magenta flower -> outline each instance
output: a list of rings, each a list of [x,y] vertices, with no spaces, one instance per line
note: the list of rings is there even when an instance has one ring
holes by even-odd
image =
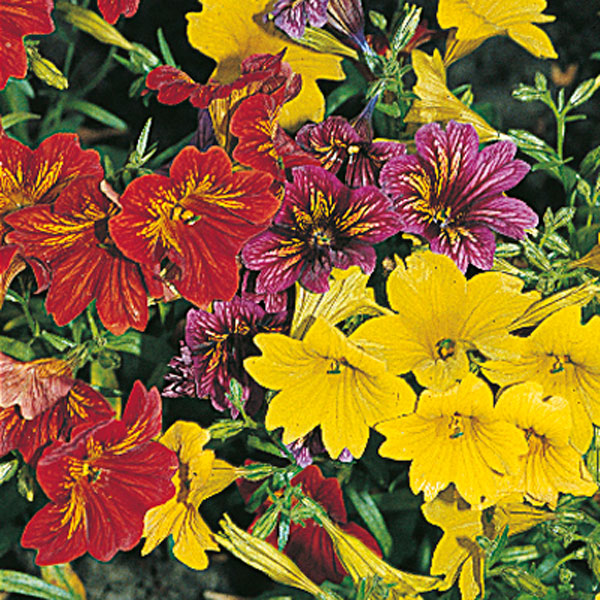
[[[273,9],[268,17],[273,19],[276,26],[293,38],[300,38],[304,35],[305,27],[307,22],[313,27],[319,28],[324,26],[327,21],[327,8],[328,0],[277,0]]]
[[[375,186],[367,186],[354,190],[349,189],[332,174],[321,167],[307,166],[293,170],[293,183],[286,182],[284,202],[276,216],[270,229],[249,241],[242,250],[242,258],[248,268],[260,271],[256,283],[256,292],[278,292],[289,287],[298,280],[310,291],[321,294],[329,289],[328,277],[333,267],[345,269],[356,264],[366,273],[371,273],[375,267],[376,257],[373,245],[395,234],[400,230],[401,220],[387,197]]]
[[[318,124],[307,124],[301,128],[297,135],[296,140],[300,146],[317,157],[321,162],[322,166],[333,173],[338,173],[345,163],[345,183],[352,188],[368,185],[378,185],[379,174],[383,165],[393,157],[404,155],[406,151],[404,144],[392,141],[373,141],[373,131],[371,120],[377,97],[374,97],[356,118],[349,122],[341,116],[333,116]]]
[[[243,369],[243,359],[260,354],[252,339],[258,333],[283,331],[286,313],[268,314],[257,304],[236,296],[230,301],[214,301],[212,313],[201,309],[191,309],[187,315],[185,341],[181,349],[181,356],[175,357],[169,364],[172,371],[166,378],[168,384],[162,394],[167,397],[194,396],[210,399],[214,409],[221,411],[229,409],[234,419],[238,413],[226,396],[232,379],[236,379],[242,386],[246,412],[253,414],[261,407],[265,391]]]
[[[538,220],[537,214],[521,200],[505,196],[504,192],[519,183],[529,171],[529,165],[520,160],[515,160],[516,147],[511,141],[500,141],[478,151],[479,141],[476,131],[471,125],[449,121],[445,132],[437,123],[428,124],[420,128],[415,135],[417,154],[397,157],[389,161],[381,171],[380,182],[383,189],[395,202],[396,209],[403,219],[403,231],[420,235],[428,240],[432,251],[449,256],[463,272],[472,264],[480,269],[489,270],[492,266],[496,243],[493,231],[511,238],[522,239],[527,229],[536,227]]]
[[[372,51],[366,41],[365,34],[365,22],[362,4],[362,0],[329,0],[327,8],[327,24],[349,38],[365,53],[371,53]]]

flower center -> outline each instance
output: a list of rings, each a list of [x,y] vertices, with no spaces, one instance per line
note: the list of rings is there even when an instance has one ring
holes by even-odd
[[[331,245],[332,239],[331,234],[327,231],[320,229],[314,229],[311,236],[310,241],[311,246],[316,247],[322,247]]]
[[[178,491],[177,498],[176,497],[177,502],[186,503],[190,492],[189,465],[182,462],[180,462],[179,467],[178,474],[180,486]]]
[[[348,367],[349,365],[346,360],[342,359],[339,360],[334,358],[331,362],[327,371],[327,374],[338,375],[342,373],[341,367]]]
[[[568,355],[557,356],[555,355],[548,355],[554,357],[554,361],[550,370],[550,374],[557,374],[565,371],[565,365],[573,363]]]
[[[449,338],[445,338],[437,342],[436,346],[436,350],[439,357],[440,358],[445,361],[446,360],[455,354],[456,345],[455,341]]]
[[[464,435],[464,430],[463,417],[459,413],[455,413],[455,414],[451,416],[448,424],[448,428],[450,432],[449,437],[451,439],[455,439],[459,438]]]

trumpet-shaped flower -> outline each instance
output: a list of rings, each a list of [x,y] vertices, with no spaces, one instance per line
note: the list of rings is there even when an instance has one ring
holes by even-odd
[[[202,570],[208,566],[207,550],[218,550],[218,546],[214,540],[210,530],[198,512],[200,504],[206,499],[220,492],[233,482],[238,475],[236,469],[224,461],[215,458],[214,452],[204,448],[210,439],[210,434],[195,423],[176,421],[160,439],[160,443],[176,453],[179,461],[179,467],[172,479],[176,494],[164,504],[150,509],[145,515],[143,536],[146,540],[141,552],[143,556],[148,554],[170,534],[174,540],[173,553],[176,558],[191,568]]]
[[[476,131],[472,126],[451,121],[444,132],[437,123],[425,125],[414,135],[418,154],[395,157],[382,168],[380,179],[383,190],[394,199],[397,211],[403,217],[403,231],[425,236],[434,252],[450,256],[463,272],[470,263],[485,271],[491,269],[496,245],[493,230],[510,238],[522,239],[527,229],[535,227],[538,222],[537,214],[522,201],[505,195],[505,191],[519,183],[530,169],[526,162],[514,159],[516,145],[509,141],[502,141],[478,151],[479,141]]]
[[[148,296],[159,297],[163,294],[163,285],[156,274],[128,259],[117,249],[108,232],[108,220],[118,212],[118,207],[99,190],[99,179],[87,179],[79,184],[69,186],[51,206],[46,204],[27,207],[6,217],[5,221],[14,229],[7,236],[7,240],[16,244],[23,256],[44,261],[51,273],[50,287],[46,300],[46,308],[60,326],[70,323],[95,298],[100,321],[115,335],[120,335],[131,326],[143,331],[148,321]]]
[[[540,384],[528,382],[509,387],[500,397],[497,403],[497,408],[502,418],[514,424],[525,432],[529,448],[528,453],[522,457],[522,467],[512,487],[516,491],[522,491],[526,499],[534,504],[547,504],[554,509],[560,492],[576,495],[593,495],[598,488],[583,462],[580,454],[569,444],[572,422],[568,402],[562,398],[555,396],[544,396],[544,390]]]
[[[27,71],[27,57],[23,41],[24,36],[34,34],[48,34],[54,31],[54,25],[50,15],[53,8],[53,0],[1,0],[0,9],[0,89],[4,88],[9,77],[24,78]]]
[[[505,355],[484,364],[484,374],[494,382],[503,385],[531,381],[541,384],[546,395],[563,397],[570,403],[572,420],[571,443],[582,454],[588,450],[593,434],[592,423],[600,424],[600,357],[597,347],[600,331],[600,318],[594,317],[585,325],[581,325],[581,308],[575,306],[565,308],[547,318],[527,338],[507,337],[498,347]]]
[[[306,24],[318,28],[323,27],[327,21],[327,10],[328,0],[277,0],[267,19],[273,19],[276,26],[293,38],[301,38],[304,33]]]
[[[454,483],[458,492],[470,504],[477,507],[491,506],[505,492],[510,481],[509,476],[518,474],[520,464],[520,457],[528,452],[524,434],[514,425],[503,420],[494,408],[492,392],[486,383],[470,373],[457,385],[445,392],[437,393],[426,390],[421,395],[415,413],[380,423],[375,428],[387,438],[378,451],[382,456],[398,460],[412,460],[409,474],[410,486],[415,495],[423,490],[426,501],[430,501],[450,484]]]
[[[15,406],[0,410],[0,457],[14,449],[20,452],[27,463],[35,465],[46,446],[55,441],[68,441],[72,431],[81,426],[91,427],[100,422],[107,421],[114,416],[114,412],[103,396],[84,383],[78,380],[71,380],[70,388],[45,409],[32,419],[23,418],[21,410]]]
[[[353,336],[347,338],[337,329],[318,317],[302,341],[296,340],[277,333],[256,335],[255,342],[264,354],[260,357],[251,357],[244,362],[245,368],[256,381],[265,387],[282,391],[270,401],[266,417],[267,429],[283,428],[283,443],[288,444],[304,436],[317,427],[321,427],[324,446],[332,458],[337,458],[346,447],[355,459],[363,454],[369,435],[369,427],[380,421],[405,413],[411,412],[414,406],[415,396],[408,384],[387,372],[383,362],[366,353],[353,340]]]
[[[171,167],[169,177],[154,174],[142,176],[131,183],[121,197],[122,211],[108,222],[110,233],[119,249],[128,257],[151,269],[159,268],[165,258],[176,267],[177,274],[172,281],[183,297],[201,307],[216,299],[230,300],[236,292],[239,278],[236,255],[246,241],[267,227],[270,218],[278,208],[278,201],[269,191],[271,176],[254,171],[232,171],[232,163],[223,149],[214,146],[203,154],[193,147],[186,147],[176,157]]]
[[[192,384],[191,390],[179,379],[171,379],[169,390],[165,395],[172,397],[179,395],[174,392],[174,385],[179,389],[191,391],[200,398],[209,397],[214,408],[220,411],[230,410],[233,416],[237,416],[237,412],[227,396],[232,378],[242,385],[246,413],[253,414],[261,407],[265,391],[244,371],[243,362],[246,357],[260,354],[252,339],[257,333],[274,332],[282,332],[286,313],[268,314],[259,306],[253,302],[235,296],[230,302],[214,302],[211,312],[200,309],[193,309],[188,312],[186,322],[185,342],[181,357],[177,358],[173,366],[181,365],[189,355],[189,374]]]
[[[331,540],[323,528],[312,519],[308,519],[302,524],[292,522],[287,543],[283,550],[311,580],[318,584],[327,580],[340,584],[347,573],[335,553]],[[353,522],[349,522],[339,481],[334,478],[324,478],[318,466],[312,465],[304,469],[290,481],[291,486],[300,486],[303,493],[315,501],[338,526],[348,535],[359,540],[379,557],[381,553],[376,541],[364,528]],[[245,501],[249,499],[254,487],[243,482],[238,486]],[[278,541],[278,532],[277,527],[266,537],[266,541],[277,547]],[[272,502],[269,500],[259,508],[257,516],[250,530]]]
[[[327,24],[349,38],[365,53],[371,52],[365,37],[365,23],[363,7],[361,0],[328,0],[327,9]]]
[[[412,371],[421,385],[437,391],[443,391],[465,377],[469,371],[469,352],[477,352],[485,356],[494,356],[499,342],[508,335],[508,327],[538,296],[536,292],[521,293],[522,281],[515,277],[495,272],[480,273],[468,280],[448,257],[428,252],[410,255],[406,261],[406,266],[400,264],[389,277],[387,284],[388,300],[396,315],[377,317],[362,324],[352,335],[371,353],[385,359],[391,372],[401,374]]]
[[[6,221],[7,216],[25,207],[40,204],[52,204],[63,190],[75,182],[86,177],[95,178],[104,176],[98,153],[92,150],[81,150],[77,136],[69,134],[56,134],[43,141],[36,150],[32,150],[19,142],[4,135],[0,135],[0,291],[5,292],[11,280],[24,266],[23,260],[18,255],[17,245],[6,243],[6,234],[11,230]],[[42,273],[34,261],[30,264],[36,271],[36,275],[41,277]],[[3,293],[0,297],[0,308],[4,299]]]
[[[68,443],[57,442],[45,450],[37,465],[36,478],[50,502],[33,516],[25,528],[21,541],[22,547],[38,549],[36,564],[49,565],[68,562],[88,552],[97,560],[109,561],[119,550],[131,550],[139,541],[143,531],[143,519],[147,510],[166,501],[173,496],[175,489],[171,481],[177,466],[177,457],[171,450],[152,440],[161,430],[161,399],[156,387],[147,392],[138,380],[134,386],[121,420],[109,420],[81,431]]]
[[[502,2],[491,2],[487,0],[440,0],[437,13],[438,22],[443,29],[457,28],[455,35],[456,43],[465,44],[467,48],[475,42],[476,47],[487,39],[499,35],[506,35],[538,58],[558,58],[548,35],[533,23],[553,22],[556,17],[542,14],[547,5],[546,0],[506,0]],[[453,61],[468,52],[455,48]]]
[[[361,113],[350,122],[339,116],[333,116],[318,124],[307,124],[298,133],[296,139],[301,146],[319,158],[323,167],[335,173],[346,163],[345,182],[349,187],[358,187],[368,185],[378,185],[380,170],[391,158],[405,154],[406,149],[403,144],[392,141],[373,141],[373,131],[371,119],[377,98],[373,98]]]
[[[272,22],[263,22],[271,0],[247,0],[241,3],[236,0],[203,0],[202,13],[188,13],[188,38],[192,46],[215,60],[217,64],[211,78],[221,83],[230,83],[239,76],[242,60],[253,54],[260,53],[276,54],[287,47],[285,59],[294,72],[302,75],[302,88],[298,96],[284,106],[281,111],[280,124],[284,128],[297,129],[307,121],[322,121],[325,111],[324,98],[316,83],[317,79],[341,80],[345,77],[341,66],[341,57],[314,51],[292,41],[279,31]]]
[[[359,265],[365,273],[371,273],[375,266],[375,252],[372,245],[385,239],[398,232],[400,228],[400,219],[393,209],[390,201],[375,186],[366,186],[353,191],[347,188],[333,175],[320,167],[307,166],[293,170],[293,183],[287,183],[284,202],[270,229],[252,240],[243,248],[242,255],[245,265],[251,269],[260,270],[257,280],[257,291],[277,292],[286,289],[298,280],[309,290],[316,293],[328,291],[328,275],[333,267],[346,268],[352,265]]]
[[[452,120],[463,123],[468,123],[474,126],[482,142],[498,139],[500,133],[494,129],[480,116],[464,104],[448,89],[446,81],[446,71],[439,51],[435,49],[433,57],[417,49],[412,52],[412,63],[417,80],[412,92],[418,96],[404,120],[408,123],[430,123],[435,121],[446,122]]]

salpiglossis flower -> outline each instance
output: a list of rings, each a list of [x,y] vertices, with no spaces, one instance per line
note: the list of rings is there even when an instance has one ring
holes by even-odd
[[[27,71],[27,57],[23,41],[24,36],[34,34],[48,34],[54,31],[54,25],[50,15],[53,8],[53,0],[1,0],[0,8],[0,89],[4,88],[9,77],[24,78]]]
[[[319,158],[323,167],[336,174],[345,163],[345,181],[347,185],[354,188],[367,185],[378,185],[379,174],[381,169],[391,158],[405,154],[406,150],[405,146],[399,142],[379,140],[373,141],[373,131],[371,119],[377,98],[373,98],[357,117],[350,122],[339,116],[333,116],[318,124],[307,124],[297,134],[296,141],[304,148]]]
[[[5,238],[10,229],[6,222],[6,216],[28,206],[53,203],[62,191],[75,182],[83,178],[96,178],[104,176],[98,153],[92,150],[81,150],[77,136],[70,134],[56,134],[44,140],[36,150],[32,150],[19,142],[4,135],[0,135],[0,291],[5,292],[12,278],[24,267],[24,262],[18,256],[18,249],[16,245],[7,243]],[[36,274],[40,279],[43,274],[34,261],[30,265],[36,270]],[[4,295],[0,295],[0,308],[4,299]]]
[[[111,236],[124,255],[150,268],[158,268],[166,259],[176,267],[177,275],[172,282],[182,296],[197,305],[204,306],[216,299],[228,300],[234,296],[238,286],[238,269],[236,255],[246,241],[267,227],[270,218],[278,208],[279,202],[269,191],[271,177],[265,173],[253,171],[232,171],[232,164],[226,153],[220,147],[213,147],[203,154],[193,147],[186,147],[177,155],[171,167],[169,177],[155,174],[142,176],[131,183],[121,197],[122,211],[110,220],[109,227]]]
[[[316,83],[317,79],[341,80],[345,78],[341,65],[341,57],[316,52],[292,41],[279,31],[272,22],[264,22],[264,17],[268,11],[270,0],[250,0],[240,3],[235,0],[203,0],[201,13],[188,13],[188,38],[192,46],[215,60],[217,64],[211,78],[221,83],[230,83],[238,77],[242,60],[253,54],[260,53],[277,54],[286,47],[286,60],[294,72],[302,75],[302,89],[297,97],[283,107],[281,113],[280,125],[287,129],[296,129],[308,120],[318,122],[324,117],[325,107],[324,98]]]
[[[522,201],[505,195],[506,191],[520,182],[530,169],[526,162],[514,159],[516,145],[509,141],[501,141],[478,151],[479,141],[476,131],[471,125],[451,121],[444,132],[437,123],[425,125],[415,135],[417,154],[396,157],[388,162],[382,170],[380,180],[384,191],[393,198],[397,210],[403,218],[403,231],[420,235],[429,240],[433,252],[449,255],[463,272],[470,263],[484,270],[491,270],[496,245],[493,231],[514,239],[522,239],[527,231],[538,224],[538,215]]]
[[[60,326],[70,323],[95,298],[100,321],[115,335],[120,335],[130,327],[143,331],[148,321],[148,296],[159,297],[163,292],[163,285],[156,274],[128,259],[116,248],[108,233],[108,222],[118,211],[118,207],[99,190],[100,179],[88,179],[69,186],[51,206],[46,204],[27,207],[6,217],[5,221],[14,229],[7,235],[7,240],[16,244],[23,256],[43,261],[51,271],[51,281],[46,300],[46,309]]]
[[[328,0],[277,0],[273,8],[272,12],[268,14],[268,19],[272,19],[277,27],[293,38],[301,38],[304,33],[306,24],[318,28],[323,27],[327,21],[327,10]]]
[[[20,452],[26,462],[32,464],[36,463],[45,447],[58,440],[68,441],[72,431],[81,426],[91,427],[100,422],[107,421],[114,416],[114,412],[104,397],[82,381],[71,380],[70,389],[32,419],[23,418],[21,410],[15,406],[8,408],[0,409],[0,457],[14,449]]]
[[[362,324],[353,334],[366,349],[385,360],[391,372],[399,375],[412,371],[421,385],[441,392],[466,376],[469,371],[469,352],[477,352],[487,357],[494,356],[499,342],[508,336],[508,329],[513,320],[540,296],[536,292],[522,293],[523,282],[515,277],[495,272],[480,273],[468,280],[448,257],[430,252],[413,253],[406,260],[406,265],[399,265],[389,277],[387,283],[388,300],[396,315],[377,317]]]
[[[458,47],[452,48],[452,60],[456,60],[474,49],[486,40],[497,35],[507,35],[535,56],[539,58],[558,58],[548,34],[533,24],[553,22],[556,17],[542,14],[547,5],[546,0],[506,0],[502,2],[490,2],[486,0],[440,0],[437,13],[438,22],[443,29],[457,28],[454,36]]]
[[[526,338],[511,336],[503,340],[497,347],[503,353],[494,360],[484,363],[484,373],[493,382],[503,385],[531,381],[541,384],[546,395],[563,397],[570,403],[572,420],[571,443],[582,454],[588,450],[593,434],[592,423],[600,424],[600,355],[596,349],[600,336],[600,318],[594,316],[586,325],[581,325],[581,309],[577,306],[565,308],[547,318]]]
[[[484,381],[469,373],[462,382],[445,392],[437,393],[426,390],[421,394],[415,413],[379,423],[375,428],[387,438],[378,451],[382,456],[398,460],[412,460],[409,476],[411,490],[416,494],[423,491],[426,502],[431,500],[451,483],[455,484],[457,490],[463,498],[473,506],[484,507],[494,504],[508,488],[510,476],[519,473],[521,455],[528,453],[524,434],[514,425],[503,420],[494,408],[492,391]]]
[[[36,478],[50,502],[33,516],[25,528],[21,541],[22,547],[38,549],[36,564],[49,565],[68,562],[88,552],[97,560],[109,561],[119,550],[130,550],[138,543],[142,535],[144,514],[152,507],[163,503],[173,496],[175,489],[171,481],[177,466],[177,456],[165,446],[150,440],[161,432],[161,399],[156,387],[147,392],[138,380],[134,385],[121,420],[110,420],[82,430],[69,443],[57,442],[45,450],[37,465]]]
[[[508,387],[500,396],[497,403],[497,410],[504,419],[514,424],[525,432],[529,448],[528,453],[521,458],[522,466],[512,486],[513,491],[521,491],[529,502],[540,505],[546,503],[552,508],[556,507],[559,492],[575,495],[593,495],[597,488],[580,455],[569,443],[572,423],[568,402],[561,397],[544,395],[544,388],[533,381]]]
[[[145,556],[170,535],[174,538],[173,553],[176,558],[191,568],[202,570],[208,566],[207,550],[219,550],[210,530],[198,512],[200,504],[206,499],[220,492],[233,482],[238,475],[237,470],[226,462],[215,458],[215,453],[204,448],[210,439],[210,434],[195,423],[176,421],[160,439],[160,443],[176,453],[180,465],[172,480],[176,494],[165,503],[150,509],[145,515],[143,536],[146,540],[141,552]]]
[[[347,574],[335,553],[331,540],[324,529],[312,519],[306,519],[303,524],[292,522],[290,526],[289,537],[283,550],[311,580],[319,585],[327,580],[339,584]],[[353,522],[349,522],[339,481],[333,477],[325,478],[318,466],[312,465],[304,469],[289,481],[291,486],[300,486],[302,492],[316,502],[337,525],[347,534],[356,538],[377,555],[381,557],[381,552],[375,540],[364,528]],[[238,486],[246,502],[256,487],[242,481]],[[272,503],[269,499],[258,509],[256,518],[250,527],[250,531]],[[275,527],[265,540],[277,548],[278,540],[278,528]]]
[[[412,91],[417,97],[405,118],[406,123],[430,123],[435,121],[446,122],[453,120],[463,123],[468,123],[474,126],[482,142],[498,139],[501,135],[494,129],[480,116],[464,104],[454,95],[449,90],[446,81],[446,71],[439,51],[435,49],[433,57],[417,49],[412,52],[412,62],[417,81]]]
[[[327,24],[335,29],[340,33],[349,38],[364,52],[371,52],[365,37],[365,23],[363,7],[361,0],[328,0],[327,7]]]
[[[212,311],[192,309],[187,313],[184,350],[181,357],[176,358],[175,367],[189,355],[190,359],[189,377],[191,377],[193,394],[200,398],[209,397],[214,408],[220,411],[229,410],[235,418],[238,412],[227,397],[230,389],[230,381],[235,378],[242,386],[246,412],[252,415],[259,409],[264,398],[264,390],[244,370],[243,359],[260,353],[253,342],[254,335],[267,332],[281,332],[284,328],[286,313],[268,314],[258,305],[251,301],[236,296],[229,302],[213,302]],[[171,377],[170,389],[166,395],[173,398],[173,386],[188,389],[182,381],[175,382]]]
[[[264,355],[245,359],[244,367],[256,381],[265,387],[282,391],[270,401],[265,422],[268,429],[283,427],[283,443],[288,444],[304,436],[317,427],[321,427],[324,447],[335,460],[346,447],[355,459],[363,454],[369,435],[369,427],[380,421],[413,411],[415,396],[408,384],[387,372],[384,363],[368,354],[355,343],[351,335],[348,339],[337,329],[318,317],[302,341],[276,333],[256,335],[255,342]]]
[[[281,180],[285,179],[284,169],[305,165],[318,165],[319,161],[301,149],[279,124],[279,116],[284,99],[283,95],[284,89],[280,88],[276,93],[269,95],[261,93],[255,94],[241,101],[230,122],[230,132],[239,139],[233,153],[233,158],[240,163],[271,174],[277,179]]]
[[[140,0],[98,0],[98,7],[102,15],[107,22],[112,25],[115,24],[119,17],[122,15],[128,18],[135,15],[139,7]]]
[[[59,399],[67,395],[73,384],[73,374],[72,365],[65,360],[53,358],[44,358],[26,362],[16,360],[0,352],[0,408],[18,407],[21,415],[26,419],[32,419],[55,404]]]
[[[372,245],[385,239],[398,232],[400,228],[400,218],[394,211],[388,198],[372,185],[352,190],[343,185],[335,176],[322,168],[308,166],[295,169],[293,173],[293,183],[286,182],[284,202],[270,229],[247,243],[242,252],[244,263],[249,269],[260,270],[257,280],[257,291],[278,292],[288,287],[298,280],[309,290],[318,293],[328,290],[328,276],[333,267],[346,268],[352,265],[359,265],[365,273],[371,273],[375,266],[375,252]]]

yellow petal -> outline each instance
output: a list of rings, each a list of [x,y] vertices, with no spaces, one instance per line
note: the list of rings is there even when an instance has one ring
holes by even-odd
[[[212,533],[197,511],[190,508],[186,513],[184,521],[177,535],[174,535],[173,555],[180,561],[192,569],[203,570],[207,568],[209,560],[205,550],[217,551],[219,547],[212,537]]]
[[[411,123],[428,123],[436,121],[445,122],[453,120],[463,123],[469,123],[474,126],[482,142],[498,139],[501,135],[482,118],[464,104],[455,96],[451,93],[446,84],[446,75],[444,65],[439,52],[436,48],[432,57],[417,49],[412,52],[413,67],[417,78],[417,82],[413,89],[418,98],[413,103],[404,121]]]
[[[538,58],[546,58],[557,59],[558,55],[555,50],[550,39],[546,33],[538,27],[527,23],[523,23],[508,27],[508,33],[509,37],[522,46],[529,52]]]
[[[295,72],[302,76],[302,89],[299,95],[281,109],[280,124],[285,128],[296,129],[309,120],[319,122],[325,117],[325,100],[316,83],[317,79],[341,80],[345,78],[341,65],[342,57],[316,52],[292,41],[277,30],[272,22],[263,23],[263,17],[270,4],[270,0],[203,0],[201,13],[188,13],[188,39],[193,47],[215,60],[217,65],[211,77],[222,83],[231,82],[239,76],[241,62],[250,55],[258,53],[276,54],[286,47],[285,60]]]

